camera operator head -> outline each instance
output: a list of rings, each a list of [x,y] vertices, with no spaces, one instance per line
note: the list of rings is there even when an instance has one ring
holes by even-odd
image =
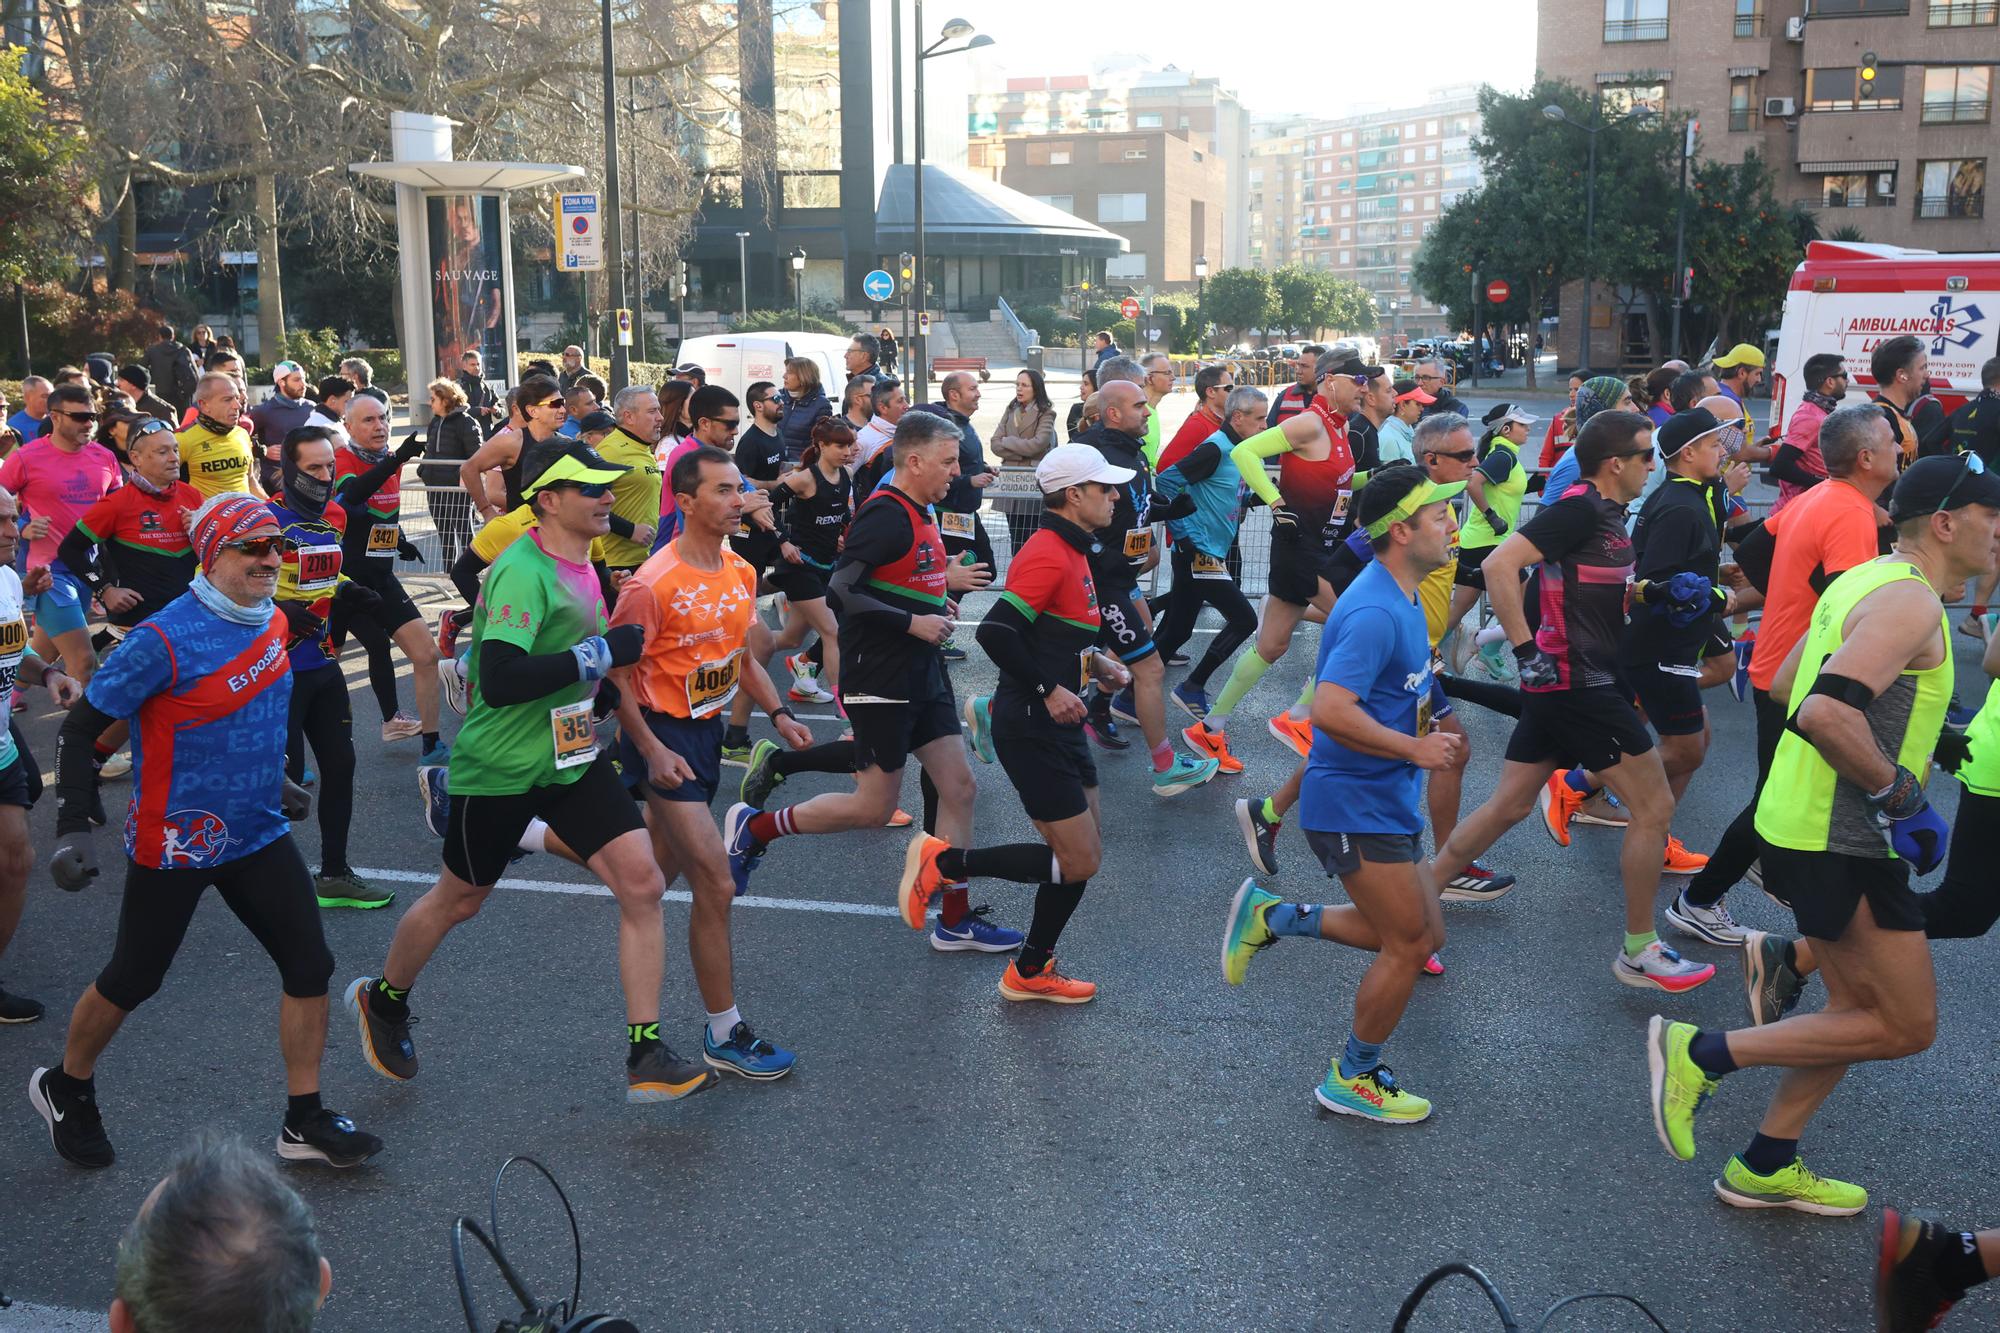
[[[204,1137],[182,1157],[148,1196],[119,1244],[115,1296],[108,1315],[112,1333],[181,1333],[228,1328],[287,1333],[311,1328],[331,1286],[332,1268],[319,1252],[311,1212],[298,1194],[280,1180],[273,1168],[238,1140]]]

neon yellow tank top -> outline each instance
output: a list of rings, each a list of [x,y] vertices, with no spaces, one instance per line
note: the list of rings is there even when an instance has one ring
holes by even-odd
[[[1527,472],[1519,460],[1519,449],[1511,441],[1496,437],[1489,446],[1489,459],[1494,451],[1505,450],[1516,460],[1507,480],[1501,484],[1487,480],[1484,490],[1486,503],[1508,526],[1510,531],[1517,527],[1528,481]],[[1483,550],[1497,545],[1500,540],[1482,510],[1469,513],[1462,536],[1462,546],[1469,550]]]

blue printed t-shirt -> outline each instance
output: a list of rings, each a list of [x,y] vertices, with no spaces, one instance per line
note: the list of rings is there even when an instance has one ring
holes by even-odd
[[[1425,616],[1381,563],[1370,563],[1337,601],[1321,636],[1317,680],[1351,690],[1368,716],[1390,729],[1414,737],[1428,729],[1431,688],[1430,654]],[[1318,832],[1345,833],[1416,834],[1423,829],[1420,770],[1407,761],[1353,751],[1315,728],[1300,797],[1301,826]]]
[[[102,663],[85,691],[90,703],[109,716],[131,720],[132,790],[124,831],[126,853],[141,866],[166,869],[210,867],[242,858],[283,837],[289,827],[280,807],[291,679],[284,643],[284,617],[275,614],[260,628],[223,621],[188,593],[136,627]]]

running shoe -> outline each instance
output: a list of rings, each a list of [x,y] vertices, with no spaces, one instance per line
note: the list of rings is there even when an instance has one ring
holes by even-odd
[[[725,740],[720,749],[720,759],[723,764],[736,767],[746,767],[752,753],[752,748],[747,737],[740,743],[732,743]]]
[[[283,1125],[276,1144],[277,1156],[288,1161],[315,1161],[339,1168],[349,1168],[360,1165],[380,1152],[384,1145],[378,1137],[359,1130],[349,1117],[322,1108],[302,1126]]]
[[[1691,875],[1706,867],[1709,857],[1688,851],[1678,838],[1669,834],[1664,848],[1663,869],[1668,874]]]
[[[798,663],[794,671],[794,679],[787,692],[790,699],[797,702],[824,704],[833,702],[835,696],[818,680],[818,668],[802,658],[787,658],[787,664]]]
[[[755,841],[750,832],[751,819],[764,811],[739,801],[731,806],[725,816],[723,834],[736,896],[741,897],[747,892],[750,878],[765,852],[766,846]]]
[[[437,634],[437,644],[441,660],[453,657],[458,636],[470,621],[472,612],[470,608],[446,609],[440,616]]]
[[[377,978],[361,977],[351,982],[344,994],[345,1007],[355,1018],[360,1034],[361,1051],[370,1067],[385,1077],[401,1081],[413,1078],[418,1071],[418,1061],[409,1029],[414,1020],[406,1016],[399,1020],[389,1018],[381,1012],[374,990]]]
[[[1131,742],[1120,734],[1115,721],[1106,713],[1088,716],[1085,723],[1085,732],[1089,739],[1101,748],[1112,751],[1122,751],[1130,748]]]
[[[1747,701],[1751,691],[1750,672],[1756,641],[1756,630],[1748,629],[1737,637],[1733,645],[1736,663],[1730,682],[1732,693],[1739,702]]]
[[[1010,960],[998,985],[999,995],[1010,1001],[1041,1001],[1060,1004],[1080,1004],[1094,1000],[1097,989],[1096,984],[1070,978],[1059,973],[1056,961],[1052,956],[1039,973],[1029,976],[1021,975],[1016,960]]]
[[[317,784],[317,773],[309,767],[304,767],[298,780],[298,784],[305,787],[311,787]]]
[[[1732,1155],[1714,1186],[1718,1198],[1732,1206],[1749,1209],[1785,1208],[1816,1215],[1839,1217],[1856,1215],[1865,1209],[1868,1198],[1866,1190],[1854,1184],[1817,1176],[1798,1158],[1767,1176],[1752,1171],[1738,1155]]]
[[[1244,763],[1230,753],[1225,732],[1218,729],[1209,729],[1204,721],[1198,721],[1193,725],[1183,729],[1180,734],[1185,744],[1200,757],[1215,761],[1220,772],[1235,775],[1244,771]]]
[[[652,1103],[678,1100],[714,1087],[718,1075],[701,1064],[685,1061],[663,1043],[655,1043],[648,1045],[636,1061],[628,1060],[626,1067],[628,1082],[626,1097],[627,1103]]]
[[[913,817],[906,811],[899,807],[893,811],[886,822],[885,827],[892,828],[907,828],[914,822]]]
[[[459,717],[466,717],[468,709],[468,685],[460,659],[446,657],[439,660],[437,668],[442,695],[448,707]]]
[[[1786,962],[1786,939],[1761,931],[1745,930],[1741,941],[1744,987],[1752,1025],[1761,1026],[1776,1022],[1797,1006],[1805,985],[1805,979]]]
[[[967,656],[965,649],[956,643],[955,636],[949,636],[940,646],[940,653],[942,660],[948,663],[957,663],[965,661]]]
[[[423,804],[426,826],[435,837],[443,838],[448,830],[450,801],[448,790],[448,768],[441,766],[420,766],[416,773]]]
[[[1136,711],[1136,703],[1133,687],[1128,686],[1111,698],[1109,705],[1109,713],[1115,720],[1139,725],[1141,720]]]
[[[384,742],[392,742],[420,737],[423,730],[421,721],[405,711],[398,711],[382,724],[381,737]]]
[[[818,667],[806,653],[790,653],[785,656],[784,663],[786,669],[795,679],[817,677]]]
[[[129,751],[118,751],[111,755],[97,770],[97,776],[103,780],[117,780],[129,776],[132,768],[132,759]]]
[[[1568,847],[1571,839],[1569,825],[1577,810],[1584,802],[1584,795],[1570,787],[1566,780],[1565,771],[1560,769],[1552,774],[1539,793],[1537,798],[1545,829],[1558,846]]]
[[[1219,767],[1217,760],[1190,760],[1182,756],[1175,756],[1168,770],[1154,773],[1153,788],[1156,795],[1163,797],[1173,797],[1209,781],[1218,773]]]
[[[1438,953],[1432,952],[1427,957],[1421,969],[1422,973],[1429,976],[1442,976],[1445,970]]]
[[[990,696],[972,696],[966,700],[961,709],[966,735],[975,757],[984,763],[993,764],[996,760],[991,733]]]
[[[1571,816],[1571,823],[1576,824],[1618,828],[1623,829],[1629,822],[1631,816],[1609,789],[1602,789],[1587,797]]]
[[[1268,720],[1267,729],[1271,735],[1295,751],[1300,758],[1308,758],[1312,742],[1312,728],[1307,720],[1290,718],[1289,714],[1280,714]]]
[[[732,1028],[728,1038],[720,1043],[716,1043],[705,1024],[702,1035],[704,1060],[711,1068],[736,1074],[747,1079],[766,1081],[780,1079],[791,1072],[795,1062],[794,1054],[756,1035],[746,1022],[738,1021]]]
[[[426,745],[420,758],[420,765],[448,765],[451,751],[449,743],[441,739],[434,744]]]
[[[786,778],[775,767],[775,760],[781,752],[781,747],[771,739],[760,739],[749,751],[744,775],[739,790],[739,800],[747,806],[761,810],[767,805],[769,796]]]
[[[1985,636],[1983,618],[1978,615],[1968,614],[1957,626],[1959,632],[1975,639],[1983,640]]]
[[[321,909],[350,908],[365,910],[388,906],[395,898],[394,891],[377,888],[359,877],[350,868],[317,875],[314,882],[318,905]]]
[[[18,1025],[36,1022],[45,1015],[45,1005],[31,998],[11,993],[0,987],[0,1024]]]
[[[1236,818],[1251,862],[1258,872],[1268,876],[1276,876],[1279,872],[1275,844],[1281,825],[1266,819],[1263,813],[1263,798],[1253,799],[1238,799],[1235,803]]]
[[[920,831],[907,846],[904,867],[897,890],[897,901],[904,922],[913,930],[922,930],[930,903],[946,882],[937,865],[938,857],[950,844]]]
[[[28,1086],[28,1095],[32,1105],[48,1126],[52,1146],[63,1159],[77,1166],[96,1169],[111,1166],[115,1160],[115,1152],[103,1130],[102,1119],[94,1100],[94,1092],[78,1093],[57,1088],[51,1084],[52,1070],[39,1066],[32,1072]]]
[[[973,909],[954,927],[947,927],[941,918],[935,922],[929,936],[930,945],[935,950],[943,952],[972,951],[991,953],[1004,953],[1020,947],[1025,938],[1022,932],[992,923],[989,918],[990,907],[983,904]]]
[[[1164,665],[1171,667],[1184,667],[1190,664],[1192,659],[1185,649],[1175,651],[1163,659]]]
[[[1879,1234],[1876,1281],[1877,1329],[1882,1333],[1917,1333],[1939,1327],[1945,1314],[1963,1297],[1964,1292],[1942,1282],[1937,1271],[1939,1260],[1962,1245],[1958,1232],[1946,1229],[1936,1215],[1925,1211],[1902,1212],[1893,1207],[1885,1207]]]
[[[1491,643],[1480,642],[1477,653],[1478,659],[1489,680],[1498,683],[1503,683],[1511,679],[1512,655],[1504,640],[1497,640]]]
[[[1647,1046],[1652,1114],[1659,1142],[1675,1157],[1686,1162],[1695,1156],[1693,1120],[1719,1085],[1693,1061],[1688,1048],[1698,1029],[1691,1023],[1671,1022],[1656,1014],[1648,1021]]]
[[[1277,937],[1268,928],[1265,918],[1270,908],[1282,901],[1280,897],[1265,890],[1254,879],[1246,878],[1239,887],[1232,901],[1226,923],[1222,954],[1222,969],[1225,983],[1239,986],[1245,979],[1249,962],[1256,953],[1276,943]]]
[[[1198,722],[1206,716],[1209,707],[1205,691],[1183,682],[1174,686],[1170,693],[1172,699],[1181,709]]]
[[[1744,928],[1735,923],[1725,902],[1719,901],[1710,906],[1701,906],[1688,901],[1687,890],[1682,890],[1666,908],[1664,914],[1669,925],[1680,932],[1711,944],[1732,947],[1742,944],[1745,934]]]
[[[1621,945],[1614,960],[1613,973],[1621,983],[1638,988],[1654,988],[1678,994],[1694,989],[1713,977],[1715,969],[1712,964],[1698,964],[1684,959],[1674,950],[1655,938],[1635,957],[1627,955]]]
[[[1314,1093],[1319,1104],[1330,1111],[1390,1125],[1417,1124],[1430,1116],[1433,1107],[1427,1100],[1401,1088],[1387,1066],[1378,1066],[1353,1078],[1342,1076],[1336,1061]]]
[[[1505,895],[1516,885],[1516,878],[1511,875],[1494,871],[1474,861],[1442,888],[1440,895],[1441,902],[1477,902],[1490,901]]]

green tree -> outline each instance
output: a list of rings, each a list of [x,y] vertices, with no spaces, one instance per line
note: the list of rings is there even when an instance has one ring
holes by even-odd
[[[73,268],[77,238],[85,229],[88,178],[84,165],[87,143],[73,127],[54,123],[44,98],[23,74],[24,49],[0,47],[0,284],[58,279]]]
[[[1703,162],[1693,172],[1687,222],[1687,257],[1694,270],[1693,303],[1703,315],[1700,346],[1712,339],[1724,347],[1738,341],[1761,342],[1758,332],[1780,311],[1792,271],[1802,258],[1801,227],[1810,224],[1810,211],[1781,204],[1774,195],[1774,176],[1757,153],[1751,152],[1738,164]]]
[[[1276,286],[1270,274],[1261,270],[1234,268],[1211,274],[1205,285],[1202,306],[1204,316],[1225,330],[1233,332],[1239,341],[1247,329],[1264,327],[1279,319],[1279,301]]]
[[[1375,328],[1378,322],[1373,296],[1354,282],[1337,278],[1325,270],[1290,264],[1271,275],[1279,303],[1275,322],[1285,328],[1298,330],[1305,336],[1314,337],[1324,332],[1357,333]]]

